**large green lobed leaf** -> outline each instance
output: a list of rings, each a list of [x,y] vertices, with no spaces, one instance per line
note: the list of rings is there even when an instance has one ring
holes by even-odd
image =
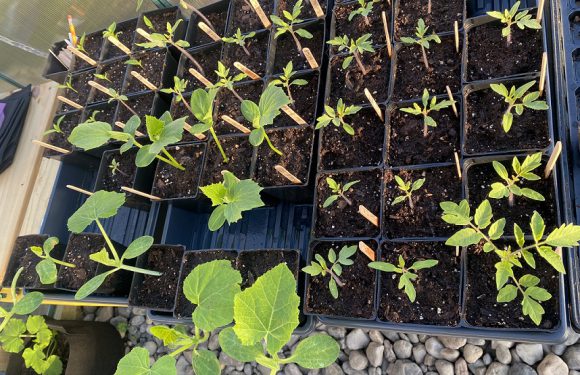
[[[97,191],[88,198],[85,202],[68,220],[67,224],[70,231],[74,233],[79,233],[86,229],[92,222],[98,219],[108,218],[114,216],[125,201],[125,195],[122,193],[103,191]]]

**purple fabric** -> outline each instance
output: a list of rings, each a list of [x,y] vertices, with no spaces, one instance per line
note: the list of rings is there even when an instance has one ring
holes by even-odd
[[[0,103],[0,129],[2,128],[4,121],[5,116],[4,112],[5,106],[6,108],[6,103]]]

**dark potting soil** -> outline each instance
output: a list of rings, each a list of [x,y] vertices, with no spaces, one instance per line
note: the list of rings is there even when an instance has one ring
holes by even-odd
[[[217,119],[214,127],[216,132],[218,135],[229,134],[242,134],[239,130],[221,119],[224,114],[229,116],[251,130],[253,125],[244,118],[241,112],[241,103],[229,90],[221,88],[216,98],[216,105]],[[244,99],[253,101],[258,104],[262,89],[262,81],[255,81],[245,84],[234,86],[234,88],[238,95]]]
[[[192,197],[197,195],[198,184],[200,180],[204,151],[203,145],[199,144],[186,145],[176,146],[165,148],[186,170],[182,171],[164,162],[158,162],[154,180],[152,194],[163,199]]]
[[[147,17],[151,22],[153,26],[153,30],[146,26],[144,22],[140,20],[141,27],[149,33],[159,33],[163,34],[167,32],[167,28],[166,26],[168,22],[172,25],[176,22],[176,10],[170,7],[167,11],[159,13],[147,15]],[[143,50],[144,48],[136,44],[149,42],[144,37],[137,33],[135,36],[133,51]],[[180,26],[183,27],[183,21]]]
[[[274,169],[275,165],[280,165],[285,168],[292,174],[305,184],[307,183],[312,151],[312,147],[314,135],[314,131],[312,127],[294,127],[270,131],[266,132],[272,143],[283,155],[281,156],[270,149],[265,140],[258,148],[254,179],[261,187],[270,186],[286,186],[294,184]]]
[[[302,4],[302,10],[300,14],[300,19],[305,20],[305,21],[312,18],[316,18],[316,14],[309,0],[304,0]],[[283,19],[283,10],[286,10],[292,13],[293,8],[297,2],[297,0],[279,0],[278,2],[276,14]],[[324,13],[326,13],[327,3],[325,0],[320,0],[319,3]]]
[[[224,35],[225,31],[227,18],[228,6],[226,5],[225,7],[219,10],[212,12],[203,14],[208,19],[218,35]],[[203,44],[215,42],[207,34],[197,27],[197,23],[201,22],[205,22],[202,18],[197,17],[195,13],[192,13],[191,20],[195,20],[196,24],[192,46],[198,46]]]
[[[317,191],[315,232],[315,237],[374,237],[379,234],[380,228],[375,226],[357,212],[359,205],[363,205],[376,216],[380,218],[380,196],[382,173],[379,169],[369,171],[334,173],[321,175],[316,183]],[[342,186],[349,182],[360,181],[344,194],[352,201],[352,205],[348,205],[346,201],[341,198],[327,208],[322,207],[324,202],[332,193],[326,181],[326,177],[331,177]]]
[[[385,122],[379,118],[375,111],[371,108],[364,108],[357,113],[345,119],[353,128],[355,132],[354,136],[349,135],[342,127],[336,127],[332,123],[323,129],[322,134],[321,149],[320,153],[322,169],[336,169],[356,167],[377,166],[382,162],[385,128]]]
[[[354,264],[350,266],[343,266],[343,271],[340,280],[346,285],[338,288],[339,295],[338,299],[334,299],[330,293],[328,286],[330,275],[309,277],[309,282],[306,287],[305,311],[309,313],[347,317],[372,319],[374,314],[376,272],[368,267],[370,260],[362,252],[357,251],[353,258]],[[314,260],[314,254],[319,254],[328,260],[328,250],[333,249],[338,254],[343,246],[357,245],[357,242],[319,242],[311,250]],[[365,241],[371,248],[376,249],[377,245],[372,241]]]
[[[396,49],[395,66],[396,66],[394,88],[392,95],[394,100],[407,100],[421,98],[424,88],[428,89],[431,95],[447,94],[446,87],[448,85],[453,93],[459,92],[461,85],[461,47],[458,53],[455,48],[454,35],[441,37],[441,44],[430,42],[430,48],[426,50],[430,67],[428,72],[423,62],[421,48],[415,44],[410,46],[398,45]]]
[[[125,63],[126,59],[120,59],[113,62],[100,66],[97,70],[97,74],[107,75],[108,80],[96,78],[95,81],[108,88],[111,88],[120,93],[122,87],[127,67]],[[110,96],[96,89],[93,89],[94,93],[91,103],[110,100]]]
[[[103,44],[102,31],[99,31],[86,35],[84,43],[85,54],[94,60],[99,61]],[[91,65],[87,62],[80,58],[75,57],[75,62],[72,71],[76,71],[90,67]],[[82,35],[82,32],[81,35],[77,35],[79,42]]]
[[[42,285],[38,277],[35,267],[42,259],[33,253],[30,249],[33,246],[37,246],[42,248],[43,243],[50,236],[44,235],[29,235],[18,237],[15,242],[8,267],[5,274],[2,284],[3,287],[9,288],[17,271],[20,267],[24,267],[16,285],[18,287],[37,287]]]
[[[221,154],[213,139],[208,144],[208,149],[206,153],[206,157],[201,186],[204,186],[215,183],[222,182],[223,178],[221,171],[228,170],[241,180],[250,178],[250,173],[251,161],[253,153],[253,149],[247,136],[242,136],[238,137],[220,137],[219,140],[229,160],[228,163],[225,163]]]
[[[166,67],[165,62],[167,52],[166,48],[158,50],[145,52],[134,57],[134,59],[141,61],[143,67],[132,65],[127,68],[126,81],[123,88],[123,93],[126,94],[150,90],[136,78],[130,75],[131,70],[137,72],[158,88],[161,89],[163,84],[162,79],[163,72]]]
[[[116,25],[116,32],[121,32],[118,36],[119,41],[127,47],[131,48],[135,34],[135,32],[137,25],[137,19],[132,19]],[[125,53],[111,43],[109,43],[107,51],[105,52],[103,60],[107,60],[113,58],[121,56],[125,56]]]
[[[422,18],[429,27],[428,34],[435,33],[440,34],[444,32],[452,32],[454,29],[454,22],[457,21],[460,29],[462,28],[465,3],[463,0],[442,1],[443,0],[431,0],[431,13],[428,12],[428,1],[422,0],[406,0],[398,3],[398,9],[395,10],[395,36],[398,41],[402,37],[414,37],[418,21]]]
[[[189,51],[193,58],[200,64],[203,69],[203,74],[209,81],[214,83],[219,81],[215,72],[217,69],[220,58],[221,50],[221,44],[215,46],[203,49],[195,53],[190,50]],[[183,55],[181,57],[182,62],[181,63],[184,67],[180,77],[186,80],[187,84],[186,92],[193,91],[198,88],[205,88],[205,86],[191,74],[189,73],[189,69],[193,68],[199,71],[199,69],[193,62]]]
[[[381,288],[379,293],[380,297],[378,315],[380,320],[398,323],[407,323],[455,326],[459,323],[460,276],[461,258],[455,256],[455,249],[447,246],[442,242],[421,242],[393,243],[389,242],[382,244],[381,261],[397,265],[399,256],[403,257],[407,267],[411,266],[414,262],[429,259],[435,259],[440,262],[434,267],[413,272],[419,276],[413,282],[416,292],[416,300],[412,304],[404,291],[398,288],[399,274],[380,272]]]
[[[80,123],[81,117],[81,112],[77,110],[75,111],[56,115],[53,120],[53,124],[56,124],[60,117],[64,115],[64,117],[60,124],[60,128],[63,133],[57,133],[55,132],[50,134],[47,143],[59,147],[69,150],[73,150],[73,146],[68,142],[68,137],[71,133],[74,128]],[[43,156],[50,156],[59,155],[60,153],[49,149],[45,149]]]
[[[548,120],[546,111],[537,111],[526,108],[520,117],[513,111],[514,116],[513,123],[509,132],[505,133],[502,126],[502,116],[507,109],[508,105],[501,96],[490,89],[468,92],[465,97],[465,113],[464,148],[466,153],[473,154],[519,150],[533,150],[542,149],[549,146],[550,138],[548,127]],[[525,81],[514,82],[517,87],[521,86]],[[509,81],[506,85],[508,89],[515,84]],[[527,92],[537,91],[539,87],[535,86]]]
[[[534,190],[545,196],[545,201],[537,201],[522,197],[515,197],[513,207],[509,207],[508,198],[497,199],[489,198],[488,195],[491,190],[491,184],[497,182],[505,182],[497,175],[491,163],[475,164],[467,169],[467,194],[471,207],[476,208],[483,200],[488,199],[492,207],[495,221],[501,218],[506,218],[507,222],[505,228],[506,234],[513,234],[513,224],[517,223],[527,234],[531,234],[529,224],[534,211],[537,211],[542,217],[547,227],[546,232],[550,231],[556,227],[556,212],[553,176],[546,179],[542,179],[535,181],[523,181],[517,185],[522,188],[526,187]],[[508,171],[510,176],[514,173],[511,164],[511,159],[500,161]],[[545,164],[536,170],[536,174],[543,175]],[[520,156],[519,161],[523,162],[524,158]]]
[[[417,116],[402,112],[401,108],[412,107],[412,104],[391,107],[390,117],[387,140],[387,152],[386,163],[390,166],[406,166],[433,163],[454,162],[454,152],[460,150],[460,120],[454,113],[451,107],[438,111],[433,111],[428,114],[437,122],[437,127],[428,127],[427,137],[423,136],[424,121],[422,116]],[[461,109],[459,102],[455,103],[459,114]],[[421,102],[417,103],[422,106]]]
[[[373,10],[368,16],[369,26],[362,15],[357,15],[350,21],[348,21],[349,13],[360,8],[359,3],[340,5],[336,5],[334,10],[335,18],[335,36],[348,35],[350,38],[357,39],[368,33],[372,34],[371,40],[373,45],[382,45],[386,43],[385,35],[381,13],[385,11],[388,23],[391,24],[391,6],[383,1],[373,5]],[[333,50],[336,54],[336,47],[332,47]]]
[[[177,119],[181,118],[186,117],[186,124],[190,125],[194,125],[198,123],[198,121],[184,104],[183,101],[176,102],[174,97],[171,107],[170,112],[173,119]],[[181,142],[185,143],[186,142],[198,141],[200,140],[188,131],[184,131],[183,136]],[[190,94],[184,95],[184,99],[190,104]]]
[[[90,107],[86,107],[83,113],[83,121],[87,121],[89,118],[93,117],[98,121],[106,122],[110,124],[113,124],[116,109],[117,105],[114,101],[110,103],[105,103],[94,105]]]
[[[484,80],[540,71],[543,50],[542,42],[542,30],[526,29],[522,30],[517,27],[512,27],[512,44],[507,47],[507,39],[501,35],[502,24],[498,21],[484,24],[470,29],[467,34],[467,79],[469,81]]]
[[[383,233],[387,238],[422,237],[441,237],[448,236],[457,231],[457,227],[444,222],[441,218],[443,212],[438,203],[448,201],[458,202],[462,197],[461,181],[458,177],[454,166],[415,170],[401,170],[397,171],[387,170],[385,174]],[[425,183],[420,189],[412,193],[412,198],[414,209],[411,209],[408,200],[393,206],[392,203],[396,197],[404,194],[397,186],[394,175],[400,176],[406,182],[415,181],[425,177]]]
[[[242,278],[242,289],[252,286],[256,280],[265,273],[279,264],[286,263],[288,267],[292,272],[297,280],[298,277],[299,255],[297,251],[267,250],[252,250],[248,251],[244,251],[239,253],[236,263],[236,268],[240,271]]]
[[[284,68],[289,61],[293,61],[293,69],[296,71],[310,69],[310,66],[300,50],[298,50],[294,40],[288,32],[276,38],[276,49],[274,65],[272,74],[277,74],[282,73]],[[317,23],[304,27],[314,36],[310,39],[308,39],[297,36],[301,44],[302,48],[309,48],[318,64],[321,65],[321,59],[324,42],[324,23]]]
[[[145,125],[144,116],[152,114],[154,100],[155,98],[155,93],[151,92],[138,95],[129,97],[125,103],[131,108],[141,117],[142,123],[138,130],[146,135],[146,129]],[[126,123],[134,114],[130,111],[123,105],[119,103],[118,106],[118,111],[117,118],[114,120]]]
[[[509,303],[497,303],[496,272],[495,264],[499,261],[499,257],[492,253],[484,253],[482,246],[470,247],[467,254],[466,305],[466,319],[469,324],[482,327],[552,329],[560,323],[559,310],[559,275],[541,256],[535,256],[536,264],[535,270],[523,263],[524,268],[513,267],[514,275],[518,279],[525,274],[531,274],[539,277],[541,281],[538,286],[547,290],[552,296],[551,300],[541,303],[545,311],[540,326],[536,326],[528,316],[523,316],[521,302],[523,297],[519,292],[515,300]],[[497,241],[496,245],[503,247],[510,244]],[[513,242],[512,247],[517,245]]]
[[[78,290],[83,284],[96,275],[97,269],[99,263],[93,261],[89,259],[90,254],[96,253],[107,246],[104,239],[101,235],[88,233],[74,234],[70,235],[63,261],[77,265],[73,268],[61,267],[58,274],[56,287],[73,290]]]
[[[140,306],[155,309],[159,309],[170,310],[174,307],[181,263],[184,251],[184,246],[172,246],[154,245],[146,254],[147,259],[143,266],[146,269],[162,272],[162,276],[157,276],[143,275],[142,281],[133,287],[137,288],[131,293],[130,305],[134,306]]]
[[[187,251],[183,257],[182,264],[182,270],[180,278],[176,303],[174,314],[178,318],[190,318],[195,306],[186,298],[183,292],[183,284],[185,279],[196,266],[215,260],[230,260],[233,267],[235,267],[237,252],[233,251],[211,250],[213,251]]]
[[[309,84],[302,86],[292,85],[290,88],[291,99],[295,101],[289,106],[306,121],[307,124],[315,125],[315,118],[318,99],[319,72],[314,72],[314,73],[305,75],[297,75],[292,78],[294,79],[305,79]],[[289,126],[295,126],[297,123],[284,113],[277,117],[272,126],[273,128]]]
[[[94,79],[95,69],[72,75],[71,81],[71,85],[73,89],[66,89],[63,96],[75,102],[80,105],[84,106],[88,99],[91,88],[88,84],[89,81]],[[65,103],[62,103],[60,107],[59,112],[67,112],[76,110],[77,109]]]
[[[339,99],[347,100],[346,104],[351,105],[358,105],[369,104],[364,92],[365,87],[369,90],[377,102],[382,102],[386,100],[388,95],[388,88],[390,69],[390,60],[387,56],[386,48],[382,48],[374,53],[365,53],[362,57],[363,64],[368,71],[366,75],[363,75],[358,65],[354,59],[346,69],[342,69],[342,64],[345,56],[338,56],[331,59],[331,75],[330,106],[335,107]]]
[[[265,28],[261,22],[260,19],[251,6],[249,1],[245,0],[232,0],[231,15],[227,35],[235,34],[238,27],[244,33]],[[272,14],[274,9],[274,0],[257,0],[266,15]]]
[[[124,192],[120,187],[133,187],[137,170],[135,163],[137,149],[134,148],[122,154],[116,152],[104,154],[101,164],[105,169],[102,179],[100,183],[100,187],[102,190],[111,191]],[[118,171],[117,169],[114,175],[110,166],[113,160],[119,163]]]
[[[267,31],[258,33],[254,37],[246,39],[246,43],[245,46],[249,53],[248,55],[241,46],[233,43],[226,43],[223,50],[223,62],[226,67],[233,67],[231,68],[237,75],[237,70],[232,66],[236,61],[241,63],[260,76],[264,76],[266,72],[266,67],[267,61],[269,37],[270,33]],[[217,69],[217,63],[212,69]]]

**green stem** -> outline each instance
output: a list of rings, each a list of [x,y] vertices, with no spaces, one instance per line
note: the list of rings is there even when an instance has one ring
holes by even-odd
[[[267,134],[263,128],[262,129],[263,133],[264,131],[264,136],[269,146],[273,151],[281,156],[283,156],[283,153],[276,148],[271,142]]]
[[[173,166],[172,161],[159,155],[154,156],[161,161],[162,161],[168,164]],[[144,146],[142,145],[134,139],[133,140],[134,145],[138,147],[138,148],[142,148]]]
[[[113,255],[114,258],[117,263],[121,263],[117,252],[112,242],[108,236],[98,218],[95,221],[108,246],[109,246],[110,250]]]
[[[11,319],[15,313],[9,312],[7,316],[4,319],[0,325],[0,333],[2,332],[5,327]],[[15,301],[15,299],[13,303],[17,302]]]
[[[161,276],[162,274],[161,272],[148,270],[123,264],[119,267],[122,269],[133,272],[138,273],[155,276]]]
[[[212,125],[209,130],[223,158],[225,163],[227,163],[229,162],[229,158],[227,157],[219,140]]]
[[[50,260],[51,258],[53,262],[60,265],[71,268],[75,268],[77,266],[74,264],[70,263],[59,260],[51,257]]]
[[[180,170],[184,171],[185,169],[181,164],[177,162],[173,156],[172,156],[163,146],[162,151],[167,157],[170,161],[170,163],[169,164]]]

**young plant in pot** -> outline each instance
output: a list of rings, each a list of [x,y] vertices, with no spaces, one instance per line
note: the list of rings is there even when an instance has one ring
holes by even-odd
[[[401,42],[407,45],[417,45],[421,48],[423,63],[427,71],[431,71],[427,55],[426,50],[430,48],[430,42],[441,43],[441,39],[434,33],[430,35],[426,35],[429,28],[425,24],[424,19],[419,19],[416,29],[415,37],[401,37]]]
[[[424,123],[423,132],[423,137],[428,137],[428,127],[436,127],[437,125],[436,121],[429,115],[430,112],[435,111],[439,111],[449,107],[454,103],[450,100],[444,100],[437,103],[437,97],[433,96],[429,102],[429,93],[427,89],[424,89],[423,94],[421,99],[423,108],[417,103],[413,103],[413,107],[400,108],[400,111],[414,115],[419,116],[423,116]]]
[[[344,71],[351,63],[354,58],[363,76],[367,75],[369,71],[363,63],[362,56],[365,52],[373,53],[375,50],[372,45],[371,34],[366,34],[355,40],[345,35],[337,37],[327,42],[329,44],[337,47],[338,52],[345,51],[348,56],[343,59],[342,68]]]
[[[225,67],[225,65],[218,60],[218,68],[215,72],[218,77],[218,81],[214,84],[213,84],[212,88],[224,88],[231,92],[240,102],[243,102],[244,100],[237,92],[234,87],[235,83],[240,81],[247,77],[247,75],[243,73],[240,73],[236,75],[230,75],[230,69]]]
[[[317,119],[316,129],[326,128],[325,127],[331,124],[337,127],[342,127],[347,134],[354,136],[355,132],[353,128],[345,119],[346,115],[347,116],[353,115],[359,112],[362,108],[358,106],[351,105],[346,106],[341,97],[338,101],[336,108],[336,110],[329,105],[325,105],[325,113]]]
[[[276,38],[288,32],[292,37],[298,51],[302,54],[302,45],[299,38],[300,37],[307,39],[312,39],[314,35],[304,28],[295,28],[295,25],[303,22],[300,16],[303,7],[302,0],[298,0],[295,4],[291,12],[284,10],[283,13],[284,19],[281,18],[275,15],[271,15],[270,18],[276,27],[275,38]]]
[[[234,35],[230,37],[222,37],[221,40],[225,43],[236,45],[242,48],[247,56],[252,56],[246,45],[247,44],[247,40],[252,38],[257,34],[254,32],[250,32],[243,35],[239,27]]]
[[[224,163],[228,163],[229,160],[215,131],[214,126],[214,117],[213,115],[214,101],[218,91],[215,87],[207,90],[202,89],[198,89],[193,92],[191,96],[191,104],[190,109],[192,113],[200,122],[200,123],[193,125],[190,131],[193,134],[201,134],[209,131],[222,156]]]
[[[291,86],[304,86],[308,84],[306,80],[298,78],[293,78],[297,72],[293,70],[293,64],[290,60],[282,72],[284,73],[269,83],[270,85],[283,87],[286,91],[288,97],[294,106],[294,100],[291,91]]]
[[[535,29],[541,29],[541,24],[531,15],[527,9],[519,12],[520,1],[517,1],[512,7],[511,9],[505,9],[504,12],[494,11],[488,11],[487,14],[492,17],[497,19],[506,26],[501,30],[502,37],[506,38],[506,43],[508,48],[512,43],[512,28],[514,25],[522,30],[526,28]]]
[[[57,265],[64,267],[73,268],[77,267],[74,264],[60,260],[51,256],[51,253],[60,240],[56,237],[50,237],[45,240],[42,246],[31,246],[29,250],[42,260],[36,264],[35,269],[42,284],[54,284],[57,279]]]
[[[327,259],[326,261],[321,254],[315,254],[315,260],[311,261],[310,265],[302,268],[302,271],[312,276],[316,276],[320,275],[324,278],[327,274],[330,276],[328,286],[330,293],[334,299],[337,299],[339,295],[339,291],[338,287],[342,288],[346,285],[340,278],[344,267],[350,266],[354,263],[354,259],[349,259],[356,253],[357,249],[356,244],[351,246],[344,246],[337,255],[335,250],[330,248]]]

